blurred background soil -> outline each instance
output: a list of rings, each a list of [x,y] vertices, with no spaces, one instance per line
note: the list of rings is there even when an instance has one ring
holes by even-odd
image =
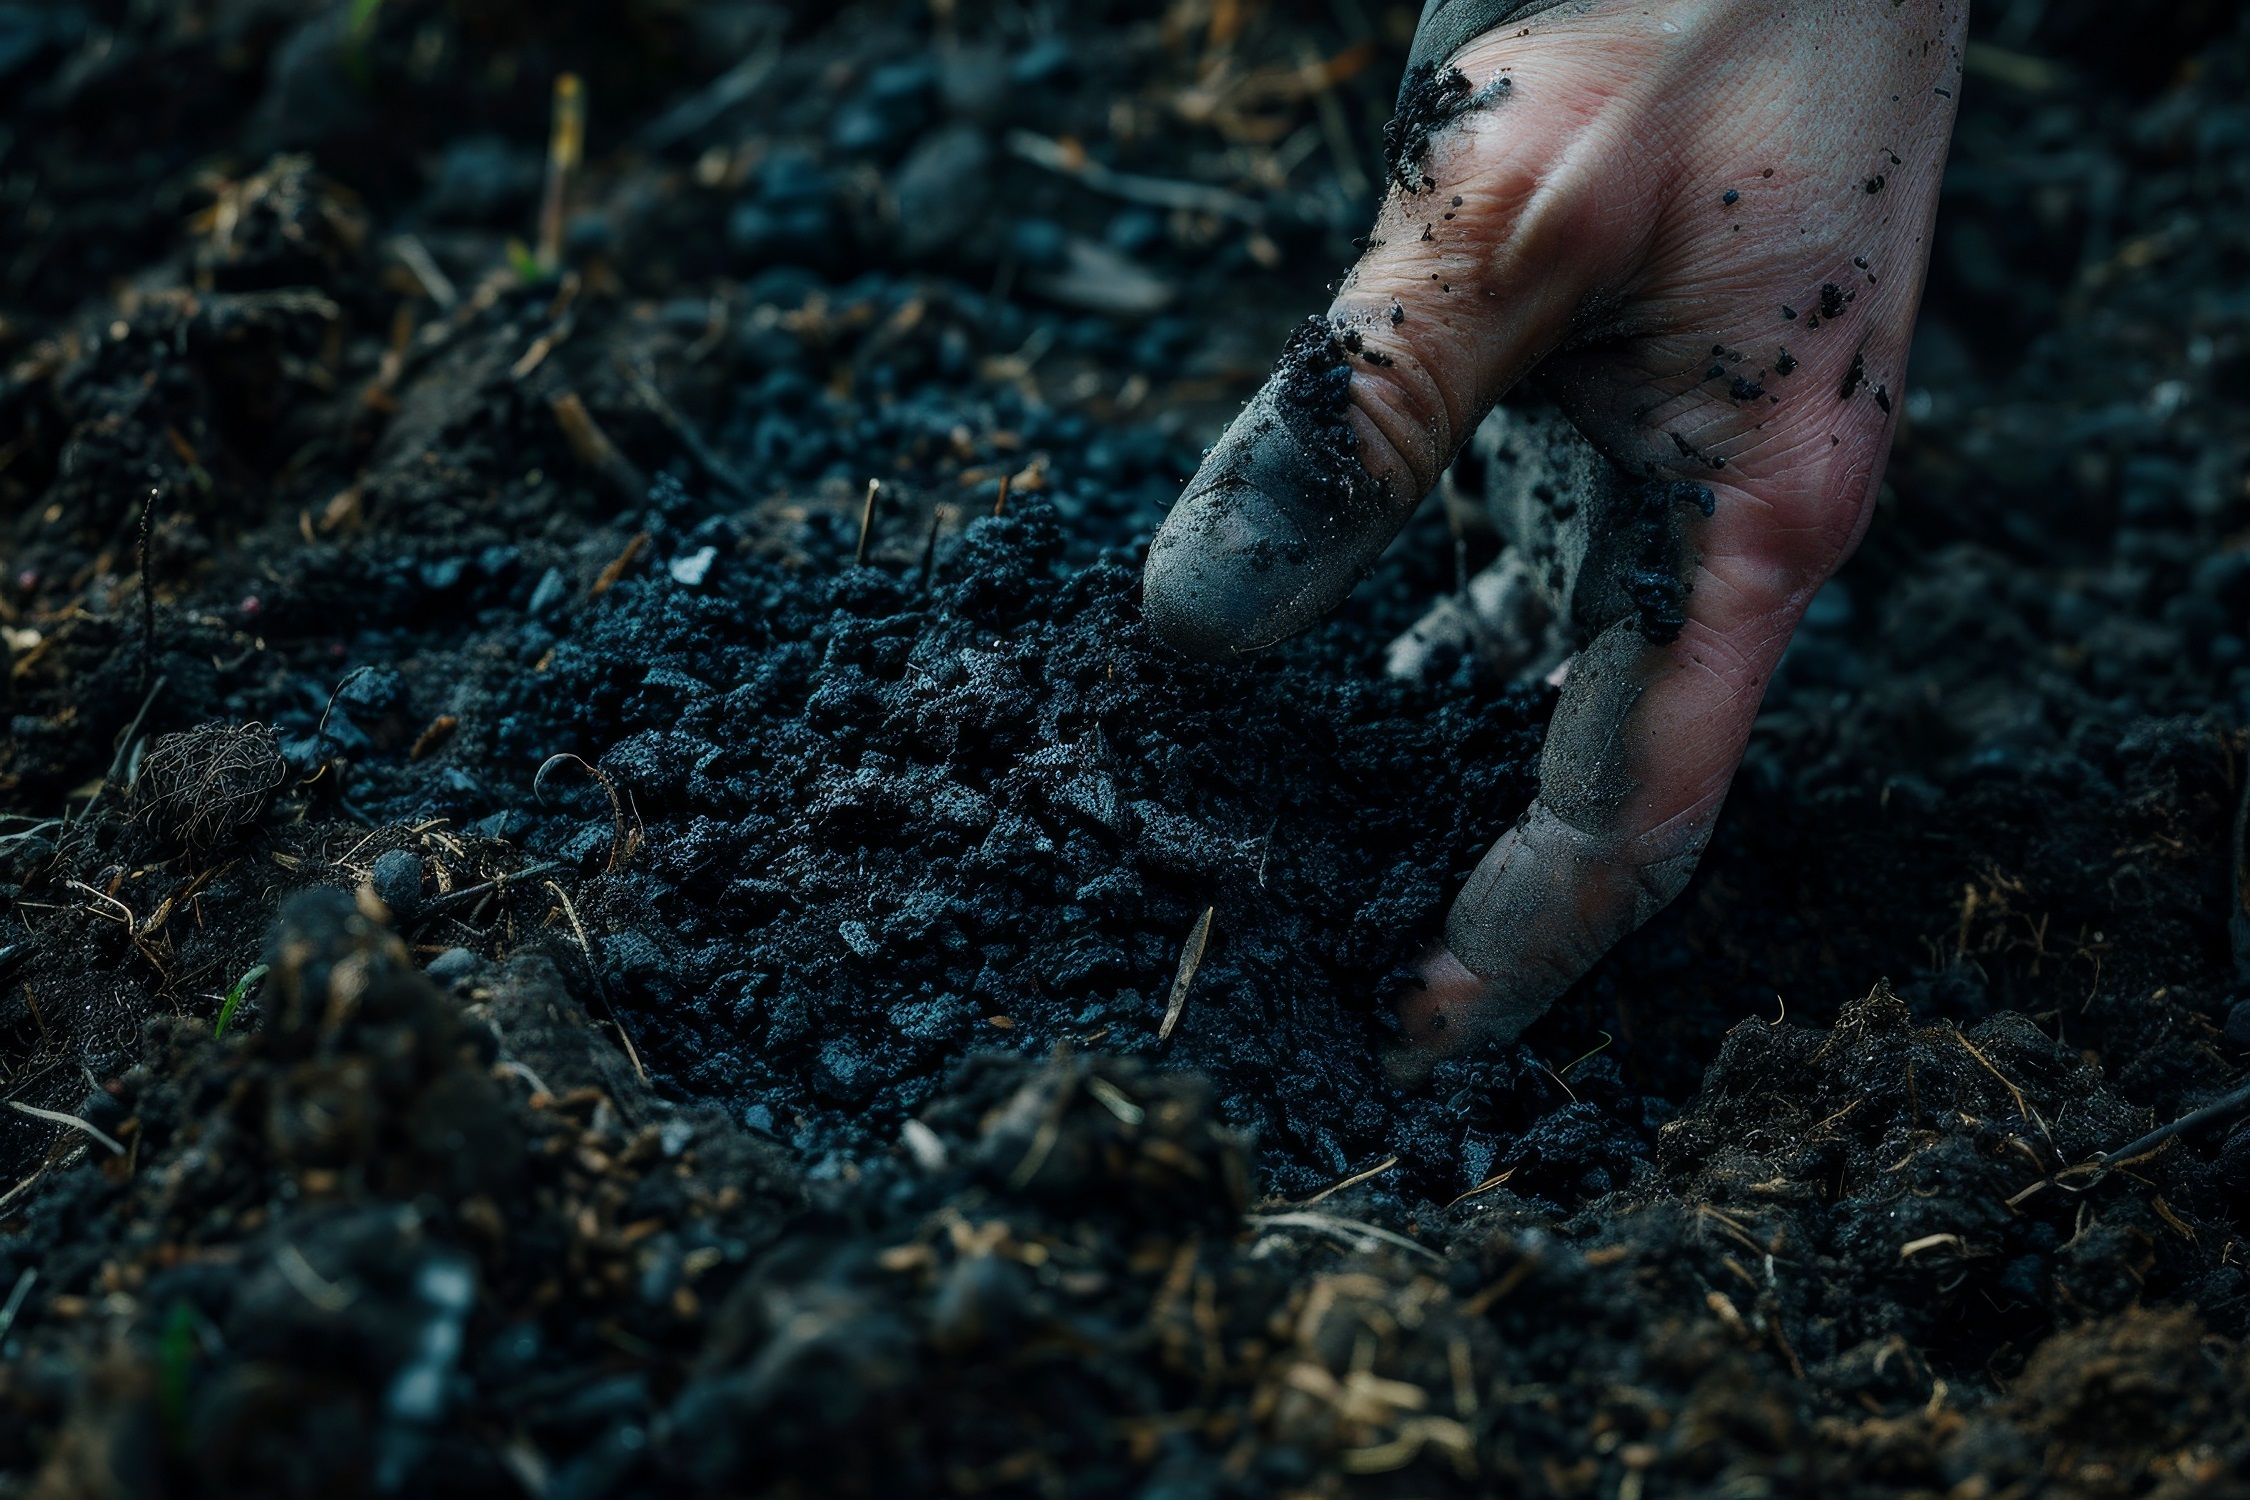
[[[1051,4],[0,2],[0,619],[8,646],[0,837],[0,1491],[47,1495],[278,1493],[1804,1496],[2235,1495],[2250,1452],[2250,1133],[2225,1112],[2103,1169],[2099,1159],[2235,1090],[2250,1052],[2243,820],[2250,675],[2250,22],[2215,2],[2126,19],[2090,0],[1997,0],[1980,8],[1899,444],[1871,534],[1792,645],[1707,861],[1688,892],[1516,1045],[1402,1092],[1377,1067],[1386,995],[1483,847],[1525,805],[1550,694],[1461,651],[1392,679],[1385,648],[1496,546],[1433,503],[1337,619],[1251,666],[1194,668],[1159,653],[1137,616],[1137,565],[1166,504],[1365,230],[1412,9],[1374,1]],[[556,126],[583,108],[583,151],[556,183]]]

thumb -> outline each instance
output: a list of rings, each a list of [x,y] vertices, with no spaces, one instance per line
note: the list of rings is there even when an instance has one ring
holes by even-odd
[[[1341,603],[1497,398],[1567,332],[1574,311],[1592,288],[1614,278],[1634,253],[1628,216],[1601,213],[1638,174],[1627,152],[1601,149],[1603,111],[1564,107],[1578,82],[1565,59],[1501,64],[1489,38],[1470,43],[1447,68],[1420,66],[1410,75],[1388,140],[1392,184],[1367,249],[1326,314],[1295,332],[1269,380],[1211,450],[1152,544],[1144,582],[1145,612],[1161,639],[1191,654],[1213,659],[1258,650],[1310,625]],[[1542,92],[1552,107],[1526,111],[1516,96]]]

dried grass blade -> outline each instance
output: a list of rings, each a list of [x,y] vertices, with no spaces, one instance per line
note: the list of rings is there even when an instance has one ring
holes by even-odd
[[[9,1099],[8,1105],[21,1113],[80,1130],[102,1145],[115,1155],[123,1156],[127,1148],[91,1123],[75,1115],[46,1109]]]
[[[1159,1042],[1167,1041],[1180,1019],[1193,981],[1206,949],[1215,913],[1215,906],[1208,906],[1188,936],[1168,999],[1167,1008],[1159,1029]]]
[[[1248,1216],[1258,1227],[1294,1227],[1317,1231],[1348,1242],[1371,1240],[1442,1262],[1444,1257],[1429,1247],[1394,1231],[1360,1220],[1322,1213],[1292,1211],[1281,1213],[1255,1213]]]

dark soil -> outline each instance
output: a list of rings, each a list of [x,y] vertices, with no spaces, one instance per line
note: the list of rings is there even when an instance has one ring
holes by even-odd
[[[1221,6],[919,7],[295,5],[0,5],[0,493],[10,722],[0,749],[0,1069],[0,1492],[32,1494],[846,1494],[2235,1495],[2250,1454],[2250,1132],[2222,1119],[2105,1171],[2100,1156],[2233,1090],[2250,1055],[2250,925],[2237,872],[2250,707],[2250,34],[2221,6],[2118,37],[2097,6],[1998,7],[1982,18],[1892,478],[1868,542],[1793,645],[1708,858],[1688,893],[1516,1045],[1402,1091],[1379,1068],[1387,994],[1485,845],[1526,804],[1548,695],[1462,656],[1420,682],[1383,677],[1385,646],[1490,548],[1430,506],[1335,621],[1245,666],[1192,666],[1156,649],[1137,613],[1137,568],[1155,521],[1367,222],[1411,14]],[[550,271],[533,246],[552,77],[584,75],[592,136]]]

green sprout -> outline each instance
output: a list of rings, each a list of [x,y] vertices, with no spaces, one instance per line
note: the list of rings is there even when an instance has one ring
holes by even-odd
[[[246,973],[234,984],[225,997],[214,1027],[214,1036],[223,1038],[237,1010],[254,986],[258,985],[269,973],[269,965],[259,964]]]
[[[508,262],[520,284],[526,287],[536,287],[554,278],[553,269],[543,265],[531,248],[518,239],[507,240],[505,249]]]

